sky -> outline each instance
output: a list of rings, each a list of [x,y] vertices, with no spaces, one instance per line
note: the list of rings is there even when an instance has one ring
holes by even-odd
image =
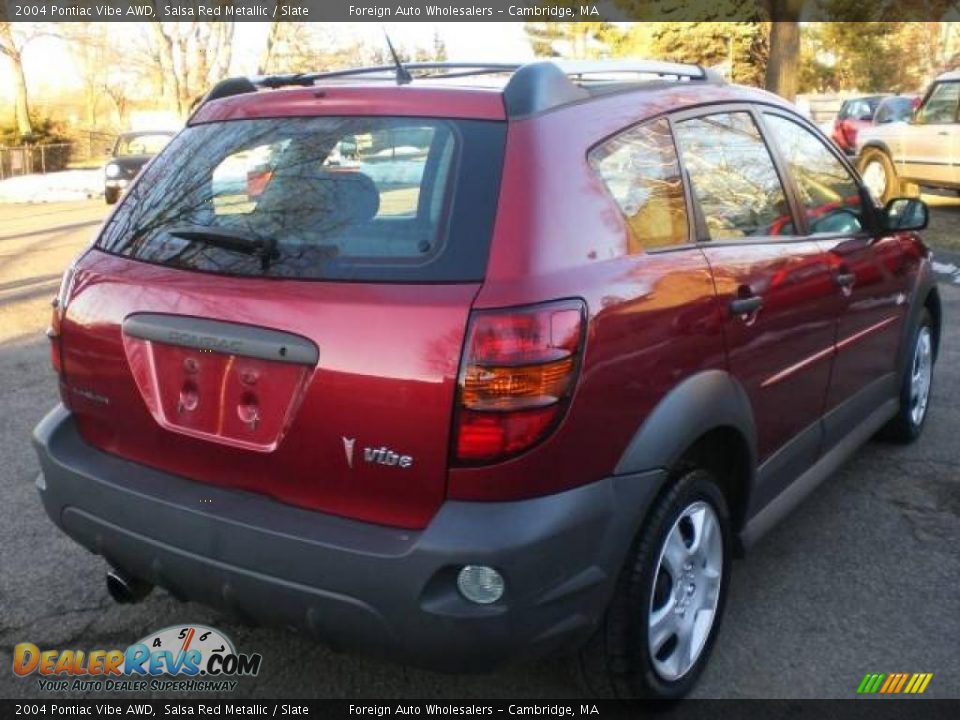
[[[368,23],[329,23],[338,34],[367,40],[372,43],[382,43],[384,28],[395,44],[401,46],[431,46],[434,34],[438,33],[446,44],[449,60],[489,62],[523,61],[532,58],[532,51],[523,31],[523,23],[462,22],[438,23],[405,22],[397,23]],[[45,93],[79,86],[81,80],[72,69],[74,65],[62,41],[55,38],[40,38],[29,44],[24,54],[25,71],[30,88]],[[269,27],[268,23],[236,23],[231,74],[252,74]],[[0,97],[6,102],[12,102],[13,90],[9,67],[0,56]]]
[[[523,23],[460,22],[438,23],[413,22],[385,23],[366,22],[362,23],[328,23],[337,27],[337,32],[364,39],[373,44],[382,43],[384,29],[388,33],[395,45],[412,46],[431,46],[434,33],[438,33],[445,42],[449,59],[453,61],[475,61],[479,62],[525,60],[532,58],[533,54],[523,30]],[[235,54],[252,47],[255,59],[267,31],[267,23],[238,23],[235,32]],[[235,70],[248,71],[235,66]]]

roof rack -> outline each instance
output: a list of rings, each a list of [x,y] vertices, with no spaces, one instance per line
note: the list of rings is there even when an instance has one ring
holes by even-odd
[[[622,60],[576,61],[550,59],[524,63],[474,63],[438,62],[406,63],[403,67],[411,74],[414,81],[443,78],[455,78],[496,74],[510,74],[509,79],[503,89],[504,99],[508,115],[513,116],[529,115],[590,97],[589,88],[606,85],[627,88],[635,87],[652,77],[679,81],[724,82],[718,74],[699,65],[647,60]],[[319,82],[357,78],[396,82],[396,65],[383,65],[321,72],[272,75],[248,78],[242,77],[229,78],[219,82],[204,96],[197,109],[209,101],[266,88],[272,89],[289,86],[312,86]]]

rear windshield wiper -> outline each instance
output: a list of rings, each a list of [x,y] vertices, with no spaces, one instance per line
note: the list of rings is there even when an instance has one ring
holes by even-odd
[[[271,261],[279,257],[275,239],[247,235],[236,231],[213,227],[197,226],[171,228],[167,230],[168,234],[187,240],[198,242],[253,256],[259,258],[261,263],[261,269],[265,271],[269,268]]]

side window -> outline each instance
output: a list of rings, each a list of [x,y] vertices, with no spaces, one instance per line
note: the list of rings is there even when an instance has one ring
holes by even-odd
[[[844,117],[857,120],[868,120],[872,117],[873,113],[868,101],[861,99],[850,101],[846,108],[846,112]]]
[[[746,112],[732,112],[691,119],[676,124],[677,141],[697,199],[705,220],[710,239],[717,240],[764,236],[794,235],[795,231],[785,193],[772,159],[750,114]]]
[[[635,253],[644,249],[681,244],[689,241],[688,217],[678,160],[668,121],[662,119],[632,128],[597,147],[589,154],[589,160],[624,214],[630,233],[630,252]]]
[[[958,104],[960,97],[960,82],[945,82],[936,84],[927,99],[917,113],[917,122],[925,124],[948,124],[957,122]]]
[[[852,175],[822,141],[806,128],[782,116],[766,114],[765,121],[796,184],[809,225],[811,234],[857,233],[865,226],[862,202],[858,184]]]

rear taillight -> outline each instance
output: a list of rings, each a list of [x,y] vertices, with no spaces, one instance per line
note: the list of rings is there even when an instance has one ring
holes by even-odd
[[[584,303],[578,299],[520,308],[474,311],[471,316],[459,377],[454,449],[455,461],[462,465],[486,464],[501,461],[526,451],[550,434],[562,418],[574,388],[582,354],[586,321]]]
[[[50,341],[50,362],[54,370],[58,375],[62,373],[62,363],[60,338],[61,326],[61,315],[57,297],[52,301],[52,314],[50,324],[46,332],[47,337]]]
[[[71,265],[64,273],[58,293],[52,302],[52,311],[50,323],[46,334],[50,341],[50,358],[53,369],[59,375],[63,375],[61,327],[73,282],[74,274],[74,269]]]

